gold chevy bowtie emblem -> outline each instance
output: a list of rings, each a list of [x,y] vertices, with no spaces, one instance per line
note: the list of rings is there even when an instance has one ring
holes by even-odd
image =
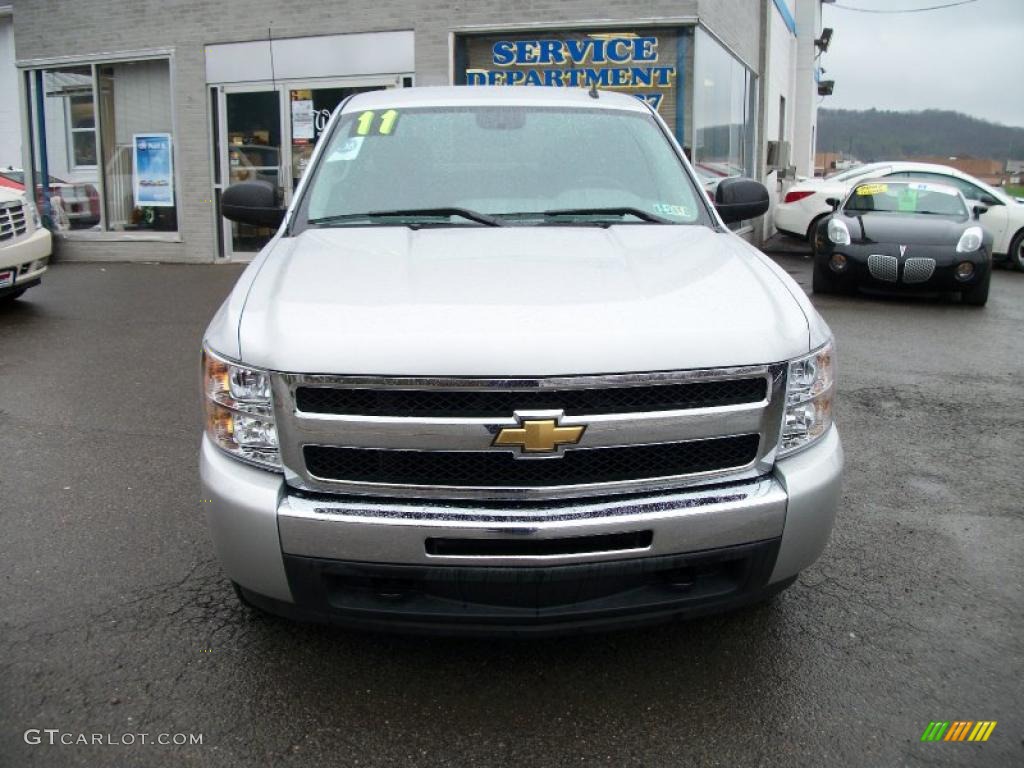
[[[558,426],[556,419],[537,419],[533,420],[523,420],[519,427],[505,427],[499,431],[493,442],[493,446],[518,446],[526,453],[550,453],[555,451],[559,445],[578,444],[585,430],[585,426]]]

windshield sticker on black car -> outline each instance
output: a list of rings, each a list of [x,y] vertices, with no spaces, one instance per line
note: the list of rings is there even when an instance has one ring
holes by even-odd
[[[914,212],[917,210],[918,198],[918,189],[911,187],[904,187],[898,194],[898,209],[902,212]]]
[[[912,189],[919,191],[924,191],[932,193],[938,193],[953,196],[957,196],[957,191],[949,187],[939,186],[926,183],[912,183],[908,186]]]
[[[888,185],[879,183],[877,184],[868,184],[857,187],[856,194],[860,196],[871,196],[884,193],[888,191]]]

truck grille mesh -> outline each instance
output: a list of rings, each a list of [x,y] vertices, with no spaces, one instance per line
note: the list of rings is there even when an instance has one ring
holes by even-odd
[[[12,204],[14,205],[0,206],[0,241],[4,241],[23,234],[26,232],[26,220],[25,209],[22,204]]]
[[[535,487],[600,483],[672,476],[742,467],[756,459],[760,438],[757,434],[744,435],[685,442],[610,448],[568,450],[561,458],[539,459],[518,459],[512,453],[501,451],[473,452],[365,449],[306,445],[304,456],[310,475],[326,480],[407,485],[474,487]]]
[[[408,390],[317,387],[303,386],[296,390],[297,410],[308,413],[344,415],[427,417],[506,417],[517,410],[561,409],[568,415],[586,415],[677,410],[760,402],[766,398],[767,382],[763,376],[736,379],[644,386],[610,387],[597,389],[505,390]]]

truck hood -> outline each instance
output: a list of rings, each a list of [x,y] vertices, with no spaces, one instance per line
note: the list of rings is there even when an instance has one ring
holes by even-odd
[[[801,289],[740,238],[701,226],[617,225],[608,228],[588,227],[429,228],[369,227],[306,230],[297,237],[278,239],[260,263],[252,265],[255,276],[238,284],[248,291],[238,323],[238,350],[241,361],[268,369],[294,372],[381,375],[532,376],[629,372],[758,364],[785,360],[809,351],[808,309],[794,297]]]
[[[20,191],[11,187],[0,185],[0,202],[4,203],[19,202],[23,202],[25,198],[24,194]]]

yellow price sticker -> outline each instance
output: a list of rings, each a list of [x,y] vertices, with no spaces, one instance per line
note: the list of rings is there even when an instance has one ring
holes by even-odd
[[[879,183],[877,184],[868,184],[857,187],[856,194],[860,196],[869,196],[886,193],[888,190],[888,185]]]
[[[390,109],[383,113],[377,126],[377,133],[384,136],[392,134],[399,115],[398,110]],[[377,114],[373,111],[367,111],[360,114],[356,121],[356,135],[361,136],[365,136],[370,134]]]

